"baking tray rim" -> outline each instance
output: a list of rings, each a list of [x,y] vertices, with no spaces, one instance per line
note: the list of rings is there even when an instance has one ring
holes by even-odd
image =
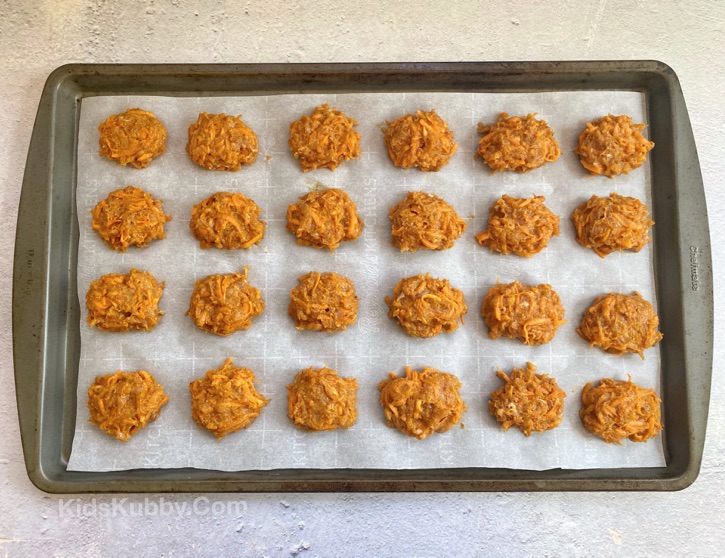
[[[704,192],[689,119],[676,75],[668,65],[655,61],[573,61],[565,62],[508,62],[321,64],[100,64],[72,64],[59,67],[49,76],[42,95],[29,151],[20,205],[14,267],[13,298],[13,342],[18,409],[26,468],[31,481],[43,491],[57,493],[83,492],[350,491],[609,490],[678,490],[689,486],[698,476],[704,442],[712,365],[712,274]],[[58,379],[49,375],[48,344],[68,341],[69,331],[61,341],[49,334],[49,309],[50,275],[53,263],[52,213],[60,166],[56,157],[63,149],[56,134],[64,123],[77,141],[78,105],[84,96],[111,94],[200,95],[271,94],[262,88],[277,78],[284,86],[277,92],[364,89],[373,77],[378,80],[372,89],[460,90],[462,83],[474,90],[523,90],[611,89],[636,90],[665,96],[680,143],[675,154],[684,160],[675,162],[676,186],[686,187],[694,214],[704,215],[693,231],[689,246],[680,245],[679,272],[682,287],[689,282],[693,290],[681,289],[683,302],[696,302],[696,318],[704,318],[697,334],[687,336],[684,348],[691,350],[686,363],[698,373],[685,375],[689,432],[688,453],[660,468],[525,471],[505,469],[345,470],[279,470],[230,473],[197,469],[147,469],[107,473],[67,472],[65,458],[43,447],[51,387],[58,389]],[[71,241],[66,290],[70,307],[74,294],[74,247]],[[71,194],[75,189],[75,142],[71,147]],[[46,298],[34,307],[28,301],[38,289]],[[26,243],[23,235],[31,222],[36,234]],[[58,109],[58,104],[76,108],[69,116]],[[677,216],[690,214],[680,199]],[[42,322],[33,321],[33,311],[40,307]],[[42,214],[44,227],[27,215]],[[67,226],[73,233],[74,212],[72,207]],[[68,384],[66,361],[63,381]],[[251,82],[259,87],[245,89]]]

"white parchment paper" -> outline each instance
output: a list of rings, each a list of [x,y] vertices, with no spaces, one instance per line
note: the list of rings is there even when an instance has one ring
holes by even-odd
[[[86,471],[191,467],[225,470],[289,468],[391,468],[500,467],[529,469],[647,467],[665,465],[661,438],[638,444],[609,445],[585,431],[578,418],[582,385],[606,377],[632,380],[659,392],[660,357],[658,348],[647,350],[645,362],[635,355],[616,357],[591,348],[574,333],[585,310],[600,293],[638,291],[655,305],[652,244],[639,253],[615,253],[604,259],[576,244],[570,216],[577,205],[591,196],[614,192],[638,197],[651,206],[649,165],[613,180],[588,176],[572,151],[586,122],[608,113],[631,115],[636,122],[646,122],[645,99],[640,93],[600,91],[521,94],[413,93],[183,98],[118,96],[83,99],[80,123],[77,204],[80,232],[77,285],[82,311],[77,423],[69,469]],[[402,374],[406,365],[432,367],[458,375],[467,409],[461,427],[418,442],[385,425],[376,386],[391,371]],[[479,309],[486,291],[496,283],[516,280],[530,284],[551,283],[562,298],[568,322],[550,344],[532,348],[508,339],[489,340]],[[229,358],[255,371],[261,392],[272,400],[251,428],[218,440],[192,422],[188,383]],[[87,390],[96,375],[119,370],[149,370],[165,388],[170,400],[159,418],[124,445],[88,423]],[[167,283],[161,303],[166,315],[152,332],[106,333],[86,326],[85,293],[91,281],[108,272],[126,272],[132,267],[148,270]],[[487,410],[488,394],[501,384],[494,372],[523,366],[528,361],[555,378],[567,395],[563,422],[555,430],[526,437],[515,428],[504,433]],[[563,151],[558,161],[526,174],[492,173],[474,156],[478,121],[492,122],[503,110],[515,116],[536,112],[550,124]],[[464,293],[469,309],[464,328],[424,340],[408,337],[388,316],[384,298],[401,278],[425,272],[447,279]],[[287,385],[300,369],[325,366],[358,379],[359,421],[348,431],[309,433],[296,429],[287,417]],[[529,259],[493,254],[478,245],[473,236],[486,226],[489,206],[504,193],[522,197],[545,195],[548,208],[561,217],[561,232],[543,252]],[[210,274],[241,270],[250,265],[249,281],[261,289],[267,308],[248,331],[221,338],[198,329],[185,314],[195,280]],[[164,210],[173,216],[165,240],[120,254],[107,247],[91,228],[90,210],[112,190],[135,184],[164,200]],[[347,190],[365,222],[364,234],[355,242],[343,244],[334,254],[297,245],[285,228],[286,207],[319,183]],[[442,196],[468,221],[468,229],[451,250],[400,254],[390,243],[388,209],[409,191],[421,189]],[[325,102],[357,119],[363,155],[331,172],[325,169],[302,174],[287,145],[289,123]],[[311,270],[338,272],[353,279],[361,299],[357,324],[337,334],[296,331],[286,311],[295,278]],[[249,251],[201,250],[188,225],[192,206],[216,191],[240,191],[257,202],[268,225],[266,239]],[[392,166],[384,149],[381,127],[387,120],[418,109],[435,108],[454,132],[460,148],[447,167],[434,174]],[[190,162],[185,151],[188,127],[201,111],[240,115],[259,137],[260,153],[254,165],[236,172],[207,171]],[[134,107],[152,110],[168,128],[167,152],[143,170],[124,168],[98,155],[98,125],[109,115]]]

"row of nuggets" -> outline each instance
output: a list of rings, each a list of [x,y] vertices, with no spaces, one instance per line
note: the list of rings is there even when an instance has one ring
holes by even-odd
[[[476,153],[493,172],[504,171],[527,172],[559,158],[561,152],[553,132],[546,121],[537,119],[533,113],[523,117],[501,113],[497,121],[491,124],[479,123],[478,130],[481,136]],[[357,122],[340,111],[323,104],[290,125],[288,145],[304,172],[321,168],[333,170],[346,161],[361,156],[360,135],[355,129]],[[574,150],[584,167],[593,174],[614,177],[640,167],[655,144],[641,134],[646,124],[635,124],[629,116],[611,114],[586,124]],[[426,112],[419,110],[413,115],[407,114],[387,123],[384,140],[391,161],[399,168],[416,167],[423,171],[437,171],[446,165],[457,149],[455,138],[447,123],[433,110]],[[237,116],[203,113],[189,126],[186,150],[192,161],[205,169],[235,171],[254,162],[258,153],[258,140],[256,134]],[[100,154],[123,165],[144,168],[156,157],[164,153],[167,130],[157,117],[151,112],[136,108],[108,117],[99,127]]]
[[[467,408],[460,394],[461,383],[455,375],[426,367],[419,371],[406,367],[405,377],[399,377],[393,372],[379,384],[379,398],[387,424],[411,437],[423,439],[434,433],[444,433],[458,424]],[[583,387],[579,416],[585,428],[609,443],[617,443],[626,438],[636,442],[643,442],[661,432],[660,399],[653,390],[640,387],[631,382],[605,378],[595,387],[590,382]],[[270,401],[255,388],[256,379],[252,370],[237,367],[228,358],[223,365],[190,382],[192,419],[201,427],[206,429],[219,439],[250,426]],[[160,415],[161,408],[169,401],[163,388],[149,372],[143,370],[98,376],[88,390],[89,420],[108,434],[125,441]],[[490,394],[488,409],[504,430],[517,426],[526,436],[556,428],[562,421],[565,395],[554,378],[538,373],[531,362],[521,369],[514,368],[510,376],[500,370],[496,374],[505,383]],[[357,379],[340,377],[337,372],[327,368],[315,369],[311,367],[299,372],[288,387],[288,416],[297,427],[311,432],[349,428],[357,421]]]
[[[518,339],[526,345],[536,346],[551,342],[560,326],[566,323],[564,309],[559,296],[549,284],[525,285],[515,281],[508,284],[498,284],[490,288],[483,300],[481,311],[491,339],[502,337]],[[86,294],[89,325],[107,331],[152,330],[165,314],[158,307],[165,285],[148,272],[132,269],[126,274],[107,274],[92,282]],[[586,311],[577,332],[586,341],[612,354],[636,353],[644,359],[644,351],[662,340],[658,317],[651,303],[636,292],[632,294],[615,293],[599,296]],[[385,298],[391,319],[395,319],[407,334],[421,339],[457,330],[468,310],[463,293],[450,285],[448,279],[434,278],[428,273],[402,279],[394,288],[392,296]],[[250,328],[253,319],[262,314],[265,307],[260,291],[248,282],[248,267],[241,273],[215,274],[196,281],[187,313],[200,329],[222,336]],[[352,280],[338,274],[312,271],[299,277],[297,285],[290,292],[288,312],[298,330],[333,332],[342,331],[356,322],[359,300]]]
[[[613,193],[606,197],[593,196],[576,208],[571,217],[576,233],[577,242],[604,257],[613,252],[627,250],[638,252],[650,241],[649,230],[654,223],[645,204],[638,199]],[[490,207],[487,228],[476,236],[478,243],[498,253],[531,257],[544,249],[552,237],[558,235],[560,219],[544,203],[545,197],[518,198],[504,195]],[[92,227],[111,248],[122,252],[131,246],[145,247],[153,240],[165,238],[164,224],[172,218],[163,211],[163,202],[133,185],[112,192],[92,210]],[[323,188],[309,192],[287,208],[287,228],[297,239],[297,244],[334,251],[343,242],[356,240],[362,232],[364,223],[358,214],[356,205],[344,190]],[[393,245],[402,251],[450,249],[467,228],[466,223],[451,205],[436,195],[420,191],[412,191],[389,210]],[[202,248],[238,249],[249,248],[264,239],[267,223],[260,218],[261,210],[255,202],[240,193],[217,192],[194,206],[191,212],[190,227]]]

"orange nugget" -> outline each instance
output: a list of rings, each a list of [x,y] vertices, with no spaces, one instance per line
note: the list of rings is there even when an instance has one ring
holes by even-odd
[[[316,370],[311,367],[299,372],[295,377],[293,384],[287,386],[288,390],[288,415],[295,425],[305,430],[316,431],[332,430],[340,428],[350,428],[355,422],[358,416],[356,399],[357,383],[356,378],[341,378],[336,371],[324,367]]]
[[[528,172],[541,166],[548,162],[553,162],[557,160],[560,154],[560,149],[552,131],[546,121],[536,119],[534,114],[529,114],[525,117],[509,117],[507,113],[503,112],[495,123],[490,125],[479,123],[478,130],[483,136],[479,141],[477,153],[493,172],[504,171]]]
[[[90,422],[97,425],[102,431],[125,442],[148,423],[157,419],[163,406],[167,403],[168,399],[162,386],[147,371],[123,372],[119,370],[115,373],[97,377],[88,390],[88,407],[90,414]]]
[[[535,346],[550,342],[554,337],[558,327],[566,323],[564,310],[559,296],[549,284],[542,284],[535,286],[523,285],[517,281],[509,284],[498,284],[490,289],[484,299],[481,311],[485,322],[489,329],[489,338],[493,340],[499,337],[518,338],[525,344]]]
[[[423,171],[437,171],[446,165],[457,149],[454,134],[449,130],[448,125],[434,110],[427,112],[417,110],[415,116],[408,114],[388,123],[384,136],[384,141],[390,158],[394,165],[403,168],[417,167]]]
[[[124,166],[129,164],[135,168],[147,168],[154,158],[164,153],[167,131],[164,126],[152,112],[136,108],[127,110],[123,113],[109,116],[98,128],[100,133],[99,144],[99,154]]]
[[[159,308],[159,302],[163,293],[164,282],[159,283],[151,273],[132,268],[127,274],[112,273],[104,275],[91,283],[86,295],[86,303],[88,310],[88,323],[91,328],[97,326],[100,330],[119,332],[133,330],[149,331],[157,325],[164,313]]]
[[[462,384],[455,375],[426,367],[420,372],[406,366],[406,377],[398,377],[391,371],[390,377],[379,384],[380,400],[388,426],[396,428],[408,436],[423,439],[434,433],[445,433],[459,422],[466,407],[459,393]]]
[[[320,168],[327,168],[332,171],[343,162],[360,156],[360,134],[353,129],[357,122],[340,111],[335,109],[330,109],[326,103],[315,108],[310,116],[305,115],[290,125],[290,133],[288,144],[295,158],[300,160],[302,171],[306,172]]]
[[[610,379],[602,379],[596,388],[590,381],[583,389],[581,399],[582,404],[579,415],[585,428],[608,443],[621,444],[621,440],[627,438],[634,442],[643,442],[658,435],[662,428],[660,417],[660,399],[654,390],[637,386],[628,378],[627,382]]]
[[[256,378],[251,370],[234,366],[230,357],[221,367],[207,371],[206,375],[191,382],[189,386],[192,402],[192,417],[198,425],[210,431],[217,439],[221,439],[228,434],[249,427],[256,419],[269,401],[255,389]]]
[[[489,401],[489,410],[505,431],[514,426],[518,428],[528,437],[532,431],[539,432],[550,430],[558,426],[562,420],[564,404],[565,392],[560,389],[555,379],[548,376],[535,373],[536,367],[528,361],[525,369],[514,369],[510,376],[498,369],[497,376],[504,381],[504,385],[492,392]]]
[[[616,116],[608,115],[592,122],[588,122],[579,137],[578,144],[574,152],[579,155],[581,164],[593,174],[606,176],[610,178],[622,174],[626,174],[630,171],[639,167],[645,162],[647,154],[654,146],[653,142],[647,140],[641,133],[646,124],[634,124],[631,118],[625,115]]]
[[[188,131],[187,153],[193,162],[200,166],[209,170],[216,170],[237,171],[243,166],[251,165],[255,160],[258,153],[258,142],[256,134],[241,120],[241,116],[234,116],[223,114],[209,114],[205,112],[199,114],[197,121],[190,125]]]
[[[585,313],[577,333],[592,346],[597,346],[612,354],[619,355],[626,353],[636,353],[644,360],[644,350],[657,344],[663,337],[662,333],[658,331],[659,319],[652,305],[636,291],[632,294],[612,293],[598,297],[593,304]]]

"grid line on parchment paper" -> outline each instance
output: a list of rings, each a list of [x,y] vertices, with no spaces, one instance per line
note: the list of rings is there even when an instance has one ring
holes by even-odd
[[[398,349],[381,355],[375,353],[374,349],[361,345],[353,344],[343,336],[335,339],[335,343],[328,343],[324,349],[315,352],[313,357],[305,345],[311,337],[294,337],[297,341],[286,350],[278,349],[281,354],[270,354],[270,345],[266,345],[261,354],[257,352],[247,352],[245,342],[246,337],[242,336],[230,339],[230,343],[217,342],[218,347],[226,347],[239,346],[239,348],[230,351],[251,363],[251,367],[258,367],[265,380],[265,395],[269,396],[269,388],[273,384],[278,388],[278,393],[282,393],[283,378],[277,378],[273,371],[292,368],[296,362],[298,370],[311,364],[306,360],[310,358],[335,363],[335,368],[342,367],[343,373],[353,371],[361,382],[361,391],[371,390],[363,394],[374,407],[361,407],[362,412],[359,421],[351,430],[352,434],[359,433],[360,437],[352,439],[349,434],[345,434],[345,443],[342,442],[343,438],[341,434],[336,434],[328,439],[331,444],[326,447],[331,449],[333,439],[338,451],[343,451],[351,445],[350,440],[375,440],[374,444],[369,446],[374,448],[381,436],[385,437],[390,430],[392,434],[387,438],[393,438],[395,443],[398,447],[403,446],[409,448],[406,457],[402,463],[396,464],[398,466],[415,466],[416,460],[415,454],[423,448],[432,448],[434,454],[447,451],[447,443],[455,439],[453,437],[442,439],[434,437],[432,442],[427,445],[413,440],[407,440],[399,433],[393,429],[388,429],[385,425],[382,411],[376,402],[374,395],[378,393],[373,384],[383,377],[385,372],[393,370],[399,374],[405,364],[413,365],[418,367],[425,364],[438,366],[445,370],[461,374],[461,379],[468,375],[468,381],[462,391],[469,409],[467,416],[463,419],[468,423],[466,429],[475,440],[478,445],[485,444],[481,447],[487,447],[485,443],[489,443],[488,449],[496,449],[495,445],[505,449],[505,444],[514,443],[524,439],[518,432],[514,432],[501,438],[498,433],[500,429],[493,418],[488,413],[486,408],[486,399],[492,385],[492,379],[495,380],[495,371],[496,367],[509,368],[514,364],[519,366],[528,359],[536,363],[536,359],[547,360],[550,370],[541,371],[551,373],[555,378],[558,371],[553,369],[555,365],[562,369],[567,366],[572,369],[578,368],[574,361],[581,362],[586,362],[590,359],[594,362],[602,362],[602,357],[596,353],[587,349],[585,345],[577,346],[576,350],[569,354],[556,354],[555,350],[551,344],[545,349],[531,350],[506,341],[491,342],[487,337],[484,330],[485,326],[476,307],[472,310],[469,310],[469,318],[464,326],[456,333],[445,337],[454,341],[462,336],[475,336],[476,342],[470,345],[470,354],[462,355],[461,359],[460,370],[454,369],[440,345],[435,345],[435,340],[430,341],[429,345],[414,344],[405,336],[405,340],[401,340],[403,335],[397,327],[393,328],[400,337],[396,338],[395,345],[391,348]],[[556,289],[569,289],[571,285],[579,288],[576,297],[572,297],[572,301],[579,301],[583,298],[588,298],[595,289],[598,291],[611,284],[612,288],[619,288],[620,278],[618,277],[612,281],[600,281],[598,277],[594,277],[592,281],[587,281],[585,285],[566,279],[567,275],[557,274],[548,274],[549,266],[546,262],[551,263],[551,257],[568,245],[562,242],[565,232],[559,237],[552,239],[551,246],[545,251],[545,255],[539,255],[525,263],[493,254],[485,250],[476,243],[474,238],[475,234],[484,228],[485,217],[491,197],[499,197],[504,192],[508,192],[512,195],[529,195],[542,193],[545,195],[549,192],[537,192],[536,190],[548,190],[552,188],[551,179],[546,170],[533,172],[529,175],[508,175],[501,173],[494,175],[478,160],[474,160],[471,152],[461,146],[461,149],[448,167],[444,168],[440,174],[434,173],[422,173],[414,169],[410,171],[397,170],[394,180],[385,179],[380,180],[381,176],[386,176],[389,172],[379,173],[380,165],[383,161],[389,165],[386,153],[381,150],[365,151],[366,155],[358,162],[354,162],[349,165],[343,165],[339,171],[332,176],[334,180],[340,180],[332,184],[339,184],[350,191],[351,197],[359,203],[363,191],[362,187],[363,181],[359,180],[361,176],[365,178],[365,192],[366,196],[363,200],[367,225],[370,218],[370,224],[364,232],[360,246],[363,250],[356,252],[354,244],[342,248],[330,258],[320,258],[320,253],[312,251],[304,252],[305,257],[309,254],[311,258],[318,262],[325,261],[332,268],[337,271],[346,267],[357,261],[358,257],[366,265],[365,274],[358,274],[361,284],[376,288],[386,285],[386,290],[388,282],[379,279],[385,276],[381,273],[387,268],[379,269],[376,251],[380,246],[387,245],[389,240],[387,236],[379,237],[387,227],[383,226],[383,220],[387,226],[387,209],[381,206],[391,202],[393,197],[397,200],[404,195],[404,190],[408,189],[409,183],[414,189],[433,190],[455,206],[464,206],[459,210],[464,213],[463,217],[468,217],[469,209],[473,217],[470,229],[457,242],[453,249],[442,256],[439,261],[447,262],[447,254],[458,254],[466,258],[469,263],[470,275],[458,274],[455,280],[455,287],[466,290],[467,300],[470,295],[472,305],[479,301],[485,290],[496,280],[497,276],[508,281],[525,273],[529,274],[533,277],[537,276],[536,268],[544,264],[547,268],[546,281],[556,281]],[[274,235],[283,234],[284,229],[281,225],[285,222],[284,213],[281,209],[281,201],[272,197],[284,191],[282,188],[271,189],[272,179],[277,186],[285,184],[280,182],[279,165],[294,164],[296,175],[294,183],[295,187],[300,188],[309,182],[310,178],[316,178],[315,174],[305,175],[299,172],[299,162],[290,157],[288,152],[282,150],[282,135],[279,135],[279,147],[265,153],[276,153],[286,156],[274,158],[271,163],[265,164],[260,160],[258,164],[260,172],[255,175],[252,168],[252,174],[246,170],[241,170],[239,175],[205,173],[189,162],[185,153],[180,152],[181,157],[176,174],[181,178],[179,182],[189,184],[192,177],[195,183],[194,190],[194,203],[198,202],[203,193],[207,195],[211,189],[219,189],[223,178],[226,183],[238,180],[234,177],[239,177],[238,183],[244,184],[244,188],[252,191],[254,196],[261,196],[265,198],[260,205],[264,208],[265,214],[264,218],[274,230]],[[286,318],[283,313],[283,304],[277,305],[277,310],[273,310],[275,301],[279,301],[286,296],[287,287],[281,286],[276,286],[272,280],[275,276],[272,271],[275,259],[281,257],[283,253],[276,248],[276,244],[266,239],[264,249],[245,253],[244,257],[256,271],[261,267],[266,268],[262,276],[258,276],[260,283],[263,281],[265,293],[270,304],[269,308],[260,319],[264,325],[259,331],[268,334],[272,331],[276,332],[292,326],[287,318],[282,324],[278,320]],[[474,129],[478,114],[480,120],[488,121],[490,114],[499,108],[493,106],[495,100],[475,94],[467,94],[466,100],[468,104],[465,108],[464,119],[458,122],[459,127],[467,122],[473,125],[469,135],[458,135],[473,146],[472,139],[476,134]],[[264,433],[266,441],[268,436],[271,444],[275,436],[277,442],[288,439],[290,435],[300,439],[300,433],[289,423],[281,423],[274,418],[273,411],[279,415],[281,410],[280,404],[273,410],[270,404],[263,413],[264,420],[260,420],[258,424],[253,425],[253,434],[258,434],[260,430]],[[393,332],[389,327],[390,321],[385,318],[386,308],[376,297],[375,300],[363,299],[361,303],[362,316],[366,314],[368,318],[374,318],[373,322],[359,323],[349,330],[354,332],[356,328],[360,332],[369,331],[370,327],[379,329],[383,332]],[[193,255],[189,255],[189,265],[194,268],[194,274],[205,272],[200,266],[215,265],[214,261],[220,261],[222,265],[229,266],[240,259],[230,257],[226,254],[212,254],[200,250],[197,242],[187,242],[183,246],[183,250],[189,250]],[[407,276],[424,271],[420,266],[428,266],[432,264],[420,264],[426,258],[425,254],[420,254],[413,256],[407,253],[396,257],[397,264],[391,279],[399,279],[403,276]],[[258,126],[263,126],[265,143],[261,144],[267,149],[271,146],[269,142],[272,134],[270,128],[276,121],[277,114],[269,108],[272,104],[271,98],[264,98],[264,104],[266,108],[264,113],[265,122],[259,122]],[[186,456],[180,465],[195,466],[191,453],[194,448],[198,448],[200,443],[207,441],[208,436],[194,436],[194,431],[190,430],[189,438],[184,439]],[[174,282],[175,278],[170,274],[166,293],[180,301],[187,299],[192,289],[186,286],[180,286]],[[558,446],[561,450],[562,439],[568,436],[567,430],[576,429],[577,424],[570,424],[569,421],[559,427],[553,435],[544,435],[544,439],[549,440],[552,447]],[[199,354],[199,345],[196,352],[192,357],[195,366],[200,366],[208,364],[207,368],[211,368],[215,361],[222,357],[212,355],[213,351],[208,348],[202,349],[202,354]],[[173,213],[176,223],[171,223],[180,225],[185,221],[181,214],[186,212],[191,205],[191,200],[178,201],[179,213]],[[164,358],[170,363],[176,363],[176,367],[188,368],[184,363],[188,362],[186,353],[180,352]],[[465,179],[451,184],[446,183],[447,173],[457,166],[465,175]],[[98,254],[100,260],[93,259],[92,265],[96,266],[99,273],[106,269],[110,260],[106,255]],[[85,251],[86,255],[91,254],[96,245],[93,240],[86,236],[81,238],[81,246]],[[430,268],[431,273],[438,271],[436,275],[449,278],[454,283],[453,277],[448,277],[448,272],[456,274],[456,270],[448,267],[444,264],[442,268]],[[123,346],[122,355],[126,364],[139,362],[136,359],[141,357],[126,350],[130,346]],[[293,254],[303,254],[293,244],[290,238],[285,237],[284,252],[288,251]],[[79,427],[78,443],[94,438],[97,433],[91,429],[88,430],[93,436],[84,436],[85,427]],[[265,454],[263,468],[279,466],[278,463],[270,461],[274,456]],[[637,364],[636,362],[611,360],[607,361],[610,366],[616,363],[624,367]],[[418,102],[421,94],[412,93],[407,97],[401,95],[400,99],[409,98],[411,104]],[[170,150],[160,161],[168,166],[173,161],[168,158],[173,156]],[[341,466],[346,464],[339,459],[344,457],[334,452],[334,465]],[[592,378],[582,376],[580,382],[567,385],[567,391],[574,385],[578,387],[579,383],[583,384],[583,380],[588,380]],[[587,444],[581,453],[585,454],[595,450],[594,446]],[[134,177],[145,176],[137,171],[130,171],[123,174]],[[547,100],[547,96],[539,94],[535,101],[540,104]],[[126,257],[128,262],[133,262],[136,253],[131,250]],[[178,226],[177,231],[183,229],[182,234],[191,237],[187,227]],[[246,117],[253,118],[254,111],[243,109]],[[212,100],[214,110],[220,108],[220,100]],[[373,282],[370,278],[370,270],[375,270],[375,276],[379,278]],[[316,447],[311,437],[307,450],[312,450]],[[472,201],[470,208],[465,208],[465,202],[461,203],[462,199]],[[198,98],[191,104],[199,108],[202,100]],[[365,310],[363,302],[376,310],[372,312]],[[168,313],[165,319],[167,326],[173,315],[172,313]],[[85,358],[82,362],[84,368],[90,368],[89,362]],[[463,193],[456,198],[456,189],[449,189],[452,185]],[[123,459],[117,461],[116,465],[123,468],[125,464]],[[562,143],[562,159],[565,159],[568,146],[565,150]],[[230,443],[226,446],[233,449],[238,449],[239,445]],[[560,183],[553,184],[553,192],[561,188]],[[382,145],[382,139],[376,137],[375,146]],[[445,464],[445,458],[442,454],[437,456],[442,464]],[[98,155],[88,150],[88,157],[96,158]],[[573,315],[574,310],[567,307],[568,318]],[[224,445],[213,446],[215,453],[219,447],[223,453]],[[603,268],[602,264],[592,260],[592,265]],[[306,457],[308,463],[315,463],[311,455]],[[410,107],[406,106],[406,110],[394,111],[402,113],[409,111]],[[323,180],[329,181],[330,175],[324,174]],[[631,289],[636,286],[632,283],[628,283],[627,287]],[[449,201],[447,192],[451,192],[453,199]],[[565,207],[569,209],[565,203],[558,210],[563,211]],[[426,347],[438,347],[430,352]],[[176,320],[181,318],[181,313],[172,319]],[[301,440],[306,438],[305,433],[301,433]],[[547,115],[547,111],[541,110],[540,114]],[[236,108],[226,112],[239,112]],[[611,182],[602,183],[607,188]],[[370,197],[373,201],[372,206],[367,198]],[[607,195],[601,192],[597,191],[597,195]],[[394,187],[396,192],[387,192]],[[275,319],[280,325],[275,327]],[[471,378],[475,379],[476,383],[470,382]],[[164,418],[164,414],[162,414],[160,426]],[[584,183],[584,188],[589,189],[588,185]],[[368,197],[369,189],[373,195]],[[379,131],[374,127],[376,136]],[[323,172],[317,176],[323,178]],[[475,365],[470,361],[475,358]],[[376,226],[372,225],[379,219]],[[251,176],[256,176],[257,178],[247,178]],[[177,240],[176,246],[181,246]],[[241,346],[235,340],[241,341]],[[457,432],[450,436],[461,434]],[[560,132],[556,129],[557,137]],[[455,128],[457,135],[459,128]],[[408,181],[415,181],[414,185]],[[629,187],[625,182],[625,189]],[[368,184],[375,184],[372,188]],[[175,241],[172,237],[168,241]],[[592,455],[596,458],[596,451]],[[109,359],[102,362],[108,363]],[[406,444],[401,444],[404,439]],[[476,104],[475,108],[470,104]],[[434,262],[430,258],[428,262]],[[289,279],[285,279],[285,285]],[[380,297],[385,293],[379,293]],[[178,401],[171,404],[179,404]],[[169,424],[170,427],[175,428],[173,425]],[[241,441],[241,435],[237,437]],[[623,458],[621,462],[627,462]],[[517,190],[513,193],[508,191]],[[566,401],[570,404],[575,402]],[[276,209],[272,207],[273,202]],[[181,141],[178,146],[181,148]],[[362,137],[366,137],[365,132]],[[623,261],[620,256],[619,261]],[[368,129],[373,130],[372,126]],[[181,432],[186,430],[177,430]],[[391,285],[396,282],[392,281]]]

